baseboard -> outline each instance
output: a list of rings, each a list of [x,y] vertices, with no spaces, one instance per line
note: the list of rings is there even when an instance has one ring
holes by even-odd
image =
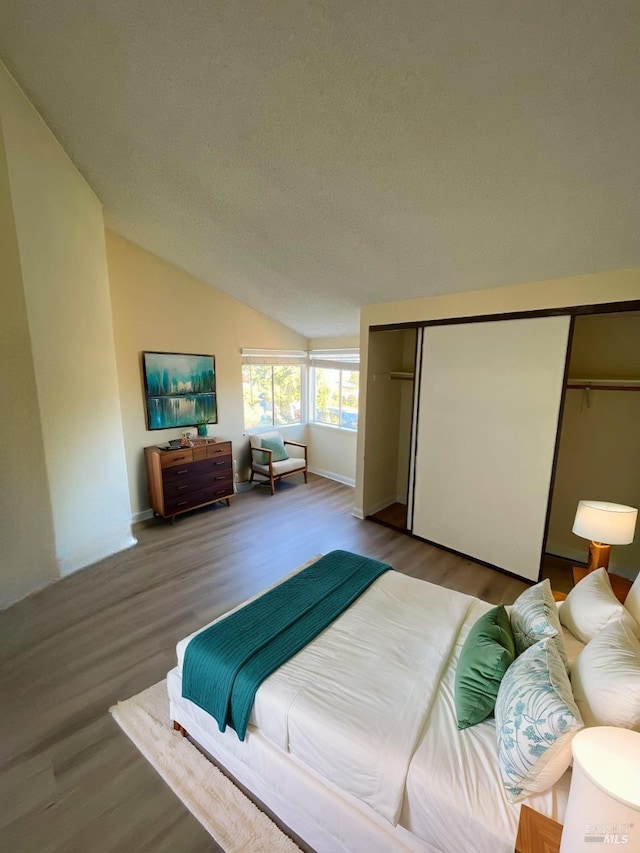
[[[362,508],[354,506],[351,513],[354,517],[360,520],[364,520],[365,516]]]
[[[150,519],[154,516],[153,510],[150,508],[137,513],[132,516],[132,523],[134,523]]]
[[[309,466],[307,471],[318,475],[341,483],[350,487],[355,488],[355,479],[349,478],[337,473],[314,467]]]
[[[130,533],[120,532],[98,543],[93,543],[90,549],[80,550],[57,560],[60,577],[62,578],[86,568],[107,557],[120,552],[136,545],[138,540]]]

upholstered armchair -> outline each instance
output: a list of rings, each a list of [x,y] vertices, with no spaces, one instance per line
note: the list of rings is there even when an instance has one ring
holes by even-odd
[[[307,445],[283,439],[279,432],[275,431],[250,436],[251,460],[251,469],[250,482],[254,481],[254,474],[258,474],[268,479],[272,496],[275,492],[275,482],[283,478],[295,474],[303,474],[305,483],[307,482]],[[289,455],[288,448],[296,448],[291,452],[296,455]]]

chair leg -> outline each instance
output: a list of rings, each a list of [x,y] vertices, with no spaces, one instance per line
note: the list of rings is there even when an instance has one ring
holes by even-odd
[[[273,477],[271,477],[270,480],[270,490],[272,497],[275,493],[275,482]]]
[[[250,475],[250,478],[249,482],[252,483],[254,478],[254,472],[252,468]]]
[[[304,482],[307,483],[308,481],[307,474],[307,470],[306,470],[303,472],[304,476]]]

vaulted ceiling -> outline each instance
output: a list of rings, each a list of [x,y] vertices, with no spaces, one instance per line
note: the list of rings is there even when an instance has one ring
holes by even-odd
[[[499,0],[182,0],[3,0],[0,10],[0,56],[104,204],[107,227],[309,337],[356,333],[359,305],[640,266],[640,4],[635,0],[538,0],[534,3]]]

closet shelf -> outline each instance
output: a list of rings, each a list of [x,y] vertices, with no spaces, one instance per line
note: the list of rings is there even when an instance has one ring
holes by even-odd
[[[569,378],[567,382],[567,389],[574,389],[607,390],[618,391],[626,390],[629,391],[640,391],[640,378],[632,379],[601,378],[597,379],[573,378]]]

